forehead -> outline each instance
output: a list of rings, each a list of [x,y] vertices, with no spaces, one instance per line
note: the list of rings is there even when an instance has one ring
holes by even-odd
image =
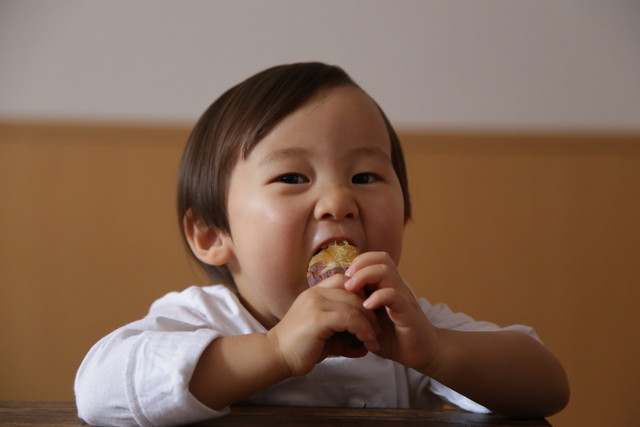
[[[381,152],[390,157],[391,145],[389,133],[382,115],[374,101],[363,91],[357,87],[343,86],[318,93],[306,103],[284,118],[269,131],[256,146],[250,156],[259,156],[274,150],[303,150],[320,151],[324,149],[353,150],[363,152]]]

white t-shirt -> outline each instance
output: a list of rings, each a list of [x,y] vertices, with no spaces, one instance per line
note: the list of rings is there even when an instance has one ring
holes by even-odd
[[[201,353],[217,337],[268,332],[242,305],[234,293],[221,284],[207,287],[191,287],[179,293],[170,293],[153,303],[147,316],[116,330],[95,344],[83,361],[76,376],[75,391],[79,416],[87,422],[96,425],[176,425],[196,422],[224,415],[229,410],[214,411],[197,400],[189,391],[189,382]],[[485,408],[437,382],[397,363],[369,353],[363,358],[353,359],[338,357],[327,358],[305,376],[291,378],[247,398],[244,402],[265,405],[402,408],[426,407],[431,392],[466,410],[477,412],[489,412]],[[494,331],[503,329],[491,323],[476,321],[462,313],[453,313],[445,304],[431,305],[424,299],[418,299],[422,308],[435,327],[465,331]],[[518,324],[505,329],[517,330],[536,337],[534,330]]]

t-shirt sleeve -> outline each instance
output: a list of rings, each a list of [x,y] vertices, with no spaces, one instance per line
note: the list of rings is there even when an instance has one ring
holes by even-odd
[[[490,322],[475,320],[467,314],[458,312],[453,312],[446,304],[440,304],[432,305],[426,300],[422,298],[418,300],[421,307],[430,321],[435,327],[439,328],[470,332],[477,331],[496,331],[509,330],[522,332],[538,340],[539,339],[534,329],[524,325],[513,325],[506,327],[502,327]],[[426,385],[435,394],[449,402],[467,411],[479,413],[489,413],[490,410],[448,387],[430,378],[425,378]]]
[[[76,401],[80,418],[93,425],[173,425],[193,423],[226,414],[228,410],[214,411],[197,400],[189,391],[189,383],[196,365],[202,353],[213,340],[228,333],[224,326],[217,329],[212,324],[216,317],[215,313],[207,313],[206,305],[198,300],[207,297],[195,289],[187,292],[170,294],[155,303],[146,317],[116,330],[98,342],[89,352],[78,370],[75,383]]]
[[[534,329],[528,326],[518,324],[505,327],[501,327],[493,323],[485,321],[477,321],[467,314],[459,312],[454,312],[445,304],[438,304],[432,305],[423,297],[418,300],[422,309],[425,313],[432,324],[439,328],[456,330],[461,331],[493,331],[508,330],[519,331],[539,340],[539,339]]]

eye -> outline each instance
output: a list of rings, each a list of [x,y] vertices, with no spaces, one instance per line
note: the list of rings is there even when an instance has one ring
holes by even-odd
[[[376,174],[370,173],[360,173],[355,175],[354,175],[352,179],[352,183],[357,184],[369,184],[375,182],[379,180],[379,178]]]
[[[277,177],[276,182],[287,184],[301,184],[309,182],[308,178],[307,178],[303,175],[295,173],[286,173],[288,174],[279,175],[281,176]]]

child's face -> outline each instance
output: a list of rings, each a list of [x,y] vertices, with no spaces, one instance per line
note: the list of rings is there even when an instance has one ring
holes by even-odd
[[[404,207],[401,187],[391,162],[390,140],[383,118],[372,100],[362,90],[352,87],[341,87],[320,94],[278,123],[256,146],[246,160],[240,160],[232,171],[228,195],[228,213],[230,233],[226,238],[234,255],[228,264],[244,303],[268,329],[282,318],[298,295],[307,288],[306,273],[309,260],[320,247],[334,241],[348,240],[362,251],[385,251],[398,263],[400,258],[404,225]]]

